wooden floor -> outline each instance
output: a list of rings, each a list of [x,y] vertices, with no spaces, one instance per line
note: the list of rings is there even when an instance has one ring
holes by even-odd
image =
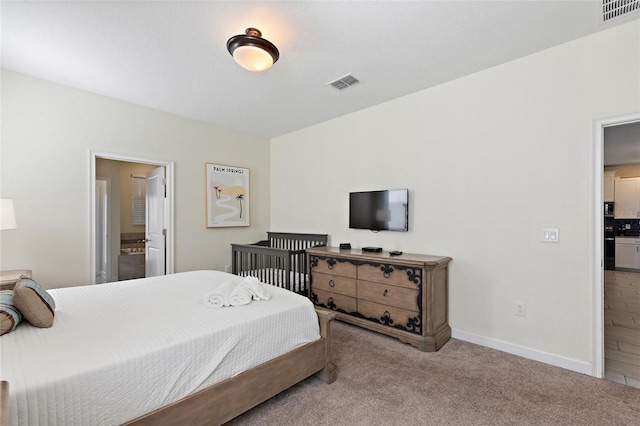
[[[640,273],[605,270],[604,318],[605,360],[605,378],[640,389]]]

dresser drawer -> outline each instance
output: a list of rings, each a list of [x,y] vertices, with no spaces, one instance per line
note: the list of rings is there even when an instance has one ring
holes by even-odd
[[[418,312],[380,304],[360,299],[358,301],[358,312],[366,318],[377,322],[409,331],[420,334],[422,333],[422,326],[419,314]]]
[[[313,291],[318,290],[326,291],[340,294],[356,298],[356,280],[352,278],[348,278],[340,276],[323,274],[314,271],[311,275],[312,279],[311,284]]]
[[[311,257],[311,271],[351,278],[356,278],[356,267],[354,264],[335,258],[327,258]],[[317,258],[317,263],[313,261]]]
[[[394,265],[387,264],[376,266],[365,264],[363,265],[359,265],[357,271],[359,280],[383,283],[404,287],[412,289],[417,289],[420,284],[421,286],[421,279],[418,279],[418,283],[413,282],[416,277],[422,277],[421,269],[411,268],[405,269],[401,269]]]
[[[312,299],[316,305],[322,306],[332,310],[339,310],[348,313],[356,312],[356,300],[355,298],[335,293],[319,290],[312,289]]]
[[[384,284],[358,280],[357,289],[357,295],[359,300],[366,300],[380,304],[402,308],[411,311],[419,311],[418,302],[419,292],[417,288],[412,289],[388,284]]]

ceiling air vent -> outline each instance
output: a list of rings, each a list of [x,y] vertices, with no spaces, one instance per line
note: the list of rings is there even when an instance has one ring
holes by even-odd
[[[350,74],[349,74],[345,76],[337,79],[328,83],[327,84],[339,90],[343,90],[356,84],[360,82],[359,80],[354,77]]]
[[[640,0],[603,0],[603,21],[605,22],[610,20],[624,15],[640,9]]]

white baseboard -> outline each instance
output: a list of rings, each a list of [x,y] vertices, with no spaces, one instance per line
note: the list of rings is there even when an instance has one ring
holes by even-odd
[[[557,355],[525,347],[517,345],[497,339],[490,338],[483,336],[477,335],[460,330],[452,329],[452,338],[461,340],[487,347],[537,361],[569,370],[588,375],[593,376],[593,364]]]

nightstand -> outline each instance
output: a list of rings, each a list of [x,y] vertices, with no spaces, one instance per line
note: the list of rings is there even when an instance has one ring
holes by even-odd
[[[12,290],[15,284],[21,276],[25,276],[31,279],[32,275],[32,271],[24,269],[22,270],[12,270],[0,271],[0,290]]]

